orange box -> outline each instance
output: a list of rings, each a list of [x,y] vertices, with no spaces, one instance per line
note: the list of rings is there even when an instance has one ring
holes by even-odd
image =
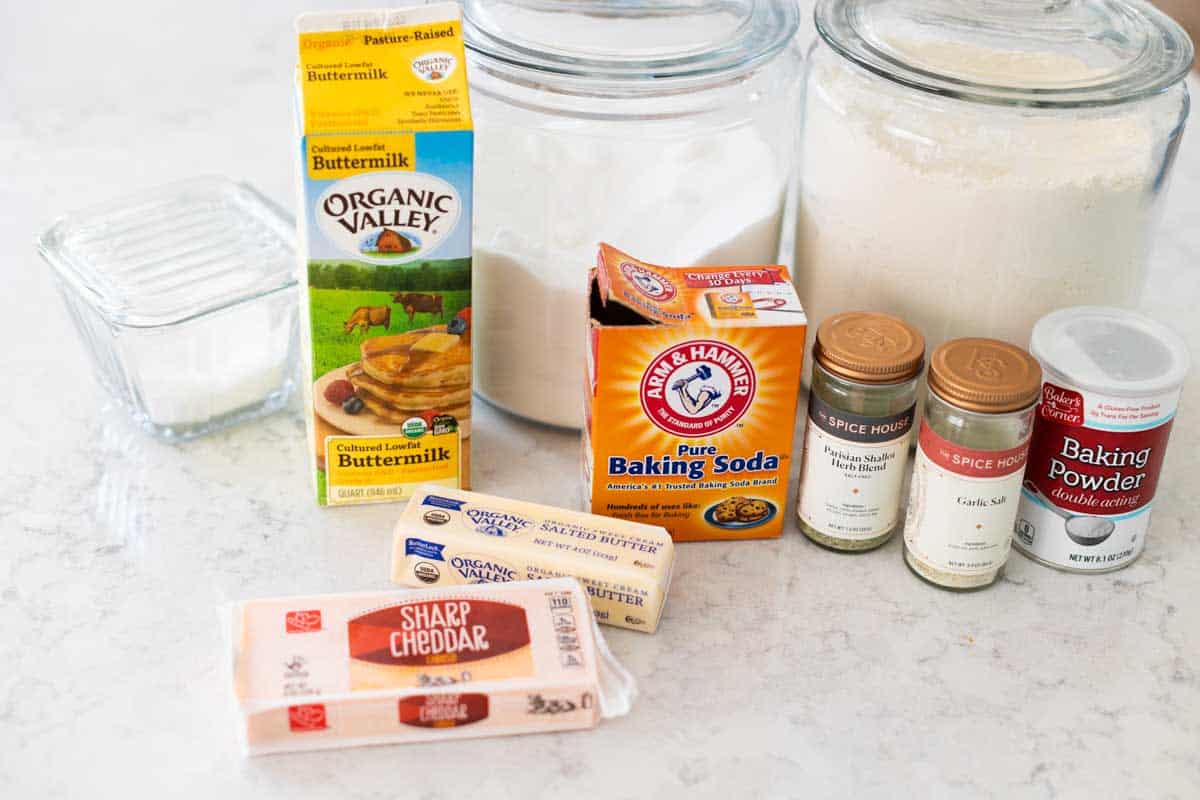
[[[782,531],[807,319],[784,266],[662,267],[641,261],[601,243],[596,267],[591,272],[587,399],[583,465],[591,512],[665,527],[676,541],[778,537]]]

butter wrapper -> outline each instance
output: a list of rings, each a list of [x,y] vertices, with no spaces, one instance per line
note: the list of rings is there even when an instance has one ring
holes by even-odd
[[[240,716],[240,733],[247,755],[361,745],[441,740],[591,728],[603,718],[627,714],[636,693],[633,679],[612,656],[589,613],[587,596],[577,580],[566,578],[544,581],[254,600],[233,608],[230,619],[234,691]]]
[[[438,486],[419,487],[394,528],[392,581],[411,586],[439,586],[516,581],[571,576],[583,583],[598,622],[648,633],[656,631],[668,592],[674,560],[674,544],[665,528]]]

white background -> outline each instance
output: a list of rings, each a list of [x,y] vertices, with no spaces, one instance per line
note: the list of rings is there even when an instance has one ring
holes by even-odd
[[[899,537],[881,551],[854,557],[824,552],[789,528],[780,542],[682,545],[665,619],[657,636],[608,629],[611,646],[638,679],[642,693],[631,715],[586,733],[242,759],[235,750],[216,607],[239,597],[388,587],[388,544],[395,507],[317,510],[310,501],[304,432],[298,410],[179,448],[150,442],[105,406],[32,239],[58,214],[199,172],[246,179],[291,207],[296,146],[292,128],[293,15],[316,3],[9,2],[0,12],[0,275],[0,367],[4,389],[0,433],[0,797],[451,798],[939,796],[1061,797],[1200,796],[1200,504],[1195,495],[1200,437],[1197,378],[1186,389],[1146,555],[1132,568],[1103,577],[1064,576],[1013,554],[1006,580],[986,592],[958,596],[925,586],[902,566]],[[477,489],[573,506],[579,493],[577,436],[514,422],[477,403],[474,439]],[[1200,254],[1200,135],[1194,129],[1184,140],[1154,265],[1150,306],[1200,342],[1196,304]]]

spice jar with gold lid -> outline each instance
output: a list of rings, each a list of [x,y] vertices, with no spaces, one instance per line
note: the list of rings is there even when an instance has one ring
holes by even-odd
[[[876,312],[845,312],[825,319],[816,333],[805,445],[797,504],[798,526],[813,542],[838,551],[866,551],[886,543],[900,522],[900,505],[925,349],[923,334],[899,318]]]
[[[949,341],[935,350],[930,360],[927,398],[919,435],[904,536],[905,563],[921,578],[940,587],[963,590],[985,587],[996,581],[1008,558],[1029,446],[1035,404],[1040,395],[1041,367],[1027,351],[997,339],[965,338]]]

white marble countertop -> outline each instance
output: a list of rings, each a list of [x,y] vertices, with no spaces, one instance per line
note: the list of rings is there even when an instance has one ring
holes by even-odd
[[[151,442],[106,405],[32,241],[56,214],[179,177],[212,171],[244,178],[291,206],[293,176],[290,19],[301,3],[247,4],[224,0],[202,5],[18,4],[9,8],[0,43],[0,232],[6,251],[0,306],[0,371],[6,378],[0,437],[0,792],[6,798],[142,797],[317,798],[614,797],[1200,797],[1200,539],[1196,473],[1200,466],[1200,380],[1192,377],[1174,436],[1147,552],[1127,571],[1092,577],[1061,574],[1014,555],[1003,583],[986,592],[955,596],[920,583],[902,566],[899,541],[866,556],[822,552],[790,528],[780,541],[681,545],[675,584],[659,635],[605,629],[612,646],[641,684],[632,714],[582,733],[242,759],[236,751],[215,608],[229,600],[283,594],[387,588],[387,551],[394,506],[321,511],[310,502],[302,421],[298,409],[181,447]],[[481,490],[560,505],[577,500],[577,436],[527,425],[480,406],[475,423],[475,485]],[[1200,141],[1194,131],[1183,143],[1158,248],[1147,304],[1200,343]]]

